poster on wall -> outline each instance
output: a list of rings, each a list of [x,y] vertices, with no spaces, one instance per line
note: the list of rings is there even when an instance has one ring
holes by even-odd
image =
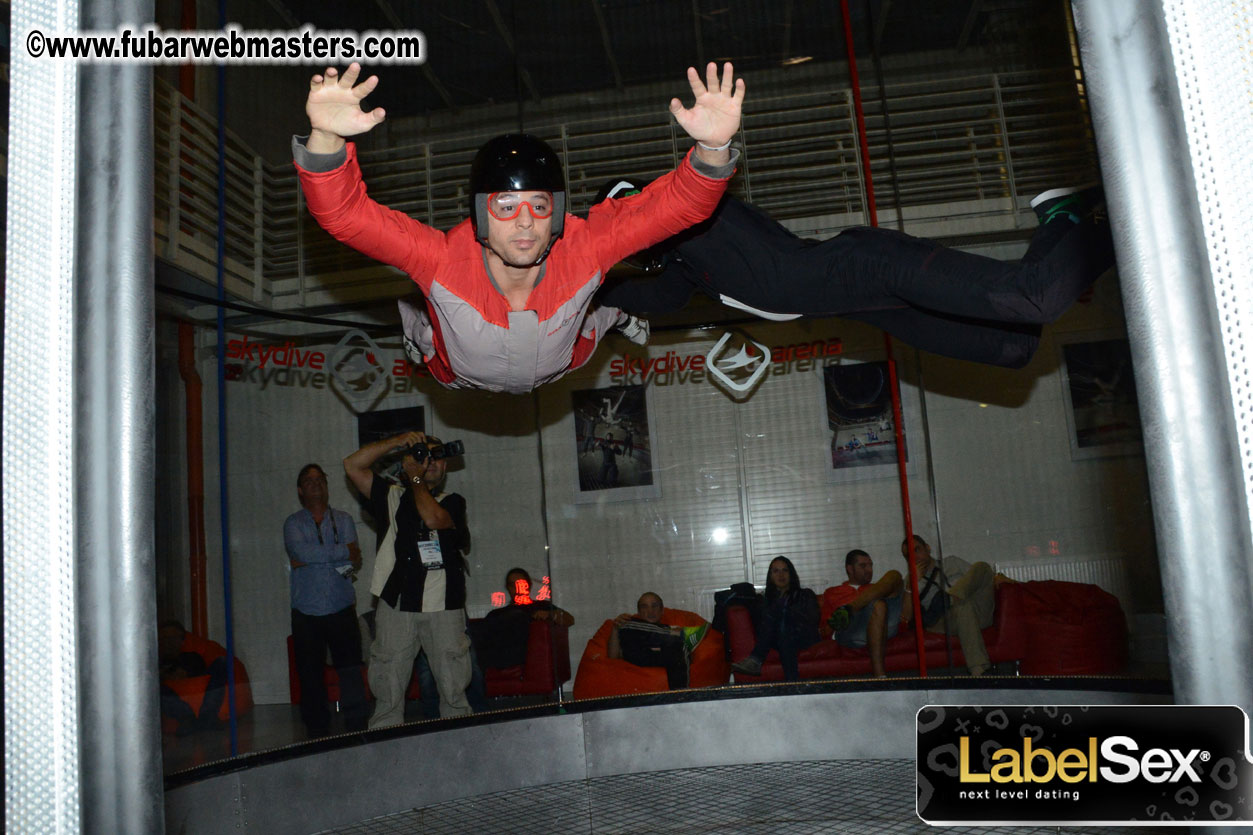
[[[1059,343],[1062,387],[1069,433],[1072,460],[1143,453],[1141,427],[1129,343],[1124,337],[1094,338],[1090,333],[1077,338],[1072,337]]]
[[[895,423],[892,410],[890,377],[886,360],[869,362],[845,362],[822,369],[823,391],[828,428],[831,432],[829,453],[831,480],[837,482],[878,478],[897,477],[897,452],[895,442]],[[909,414],[907,393],[913,392],[902,386],[902,413]],[[905,461],[909,464],[908,444]]]
[[[575,502],[608,501],[658,497],[660,493],[655,474],[651,428],[655,425],[645,385],[637,384],[572,391],[571,395],[574,420],[574,451],[577,474]]]

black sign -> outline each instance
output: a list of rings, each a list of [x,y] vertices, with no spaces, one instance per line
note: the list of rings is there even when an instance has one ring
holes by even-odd
[[[1116,824],[1136,822],[1253,822],[1253,767],[1246,756],[1247,719],[1239,707],[1154,706],[926,706],[918,712],[918,816],[931,824]]]

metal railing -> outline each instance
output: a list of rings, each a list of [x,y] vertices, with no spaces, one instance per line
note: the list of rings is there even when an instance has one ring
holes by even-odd
[[[863,88],[872,171],[880,212],[910,208],[912,217],[952,217],[953,204],[975,205],[995,199],[1015,210],[1023,199],[1046,188],[1095,178],[1095,152],[1074,69],[990,74]],[[227,291],[265,307],[283,309],[396,296],[410,289],[406,279],[330,239],[304,211],[293,169],[264,162],[238,136],[227,135],[226,276]],[[853,125],[851,90],[836,89],[755,97],[738,139],[744,152],[732,192],[781,219],[862,213],[866,192]],[[208,281],[215,281],[216,223],[216,132],[213,119],[166,84],[157,83],[157,252],[183,269]],[[529,128],[563,153],[573,212],[585,211],[603,181],[618,176],[656,177],[673,168],[690,144],[663,110],[652,121],[633,115],[568,121]],[[374,199],[438,228],[448,229],[468,215],[467,173],[476,143],[459,138],[359,153],[366,181]]]

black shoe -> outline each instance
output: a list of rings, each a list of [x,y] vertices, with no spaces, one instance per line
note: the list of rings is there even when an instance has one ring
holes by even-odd
[[[1099,184],[1054,189],[1043,192],[1032,199],[1030,205],[1039,220],[1040,225],[1044,225],[1062,217],[1072,223],[1080,223],[1084,218],[1097,214],[1103,214],[1105,209],[1103,187]]]
[[[754,656],[750,655],[732,664],[731,668],[733,672],[749,675],[760,675],[762,668],[762,661]]]

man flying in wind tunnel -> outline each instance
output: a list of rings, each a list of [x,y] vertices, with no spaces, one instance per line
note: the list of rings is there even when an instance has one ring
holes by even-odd
[[[678,311],[697,289],[728,306],[774,321],[810,316],[839,316],[869,323],[918,348],[945,356],[1011,368],[1025,367],[1038,347],[1042,325],[1056,320],[1115,260],[1100,187],[1053,189],[1030,201],[1040,223],[1021,261],[1002,261],[953,249],[893,230],[854,226],[825,241],[799,238],[758,208],[725,195],[710,218],[624,261],[638,272],[632,277],[610,279],[596,296],[596,303],[641,316]],[[647,198],[652,187],[640,179],[624,178],[607,181],[598,194],[596,205],[627,204]]]
[[[669,111],[696,144],[676,170],[659,178],[646,195],[626,205],[607,203],[591,211],[586,220],[565,214],[567,196],[559,157],[545,142],[525,134],[500,136],[481,147],[471,167],[472,218],[443,233],[369,199],[357,162],[355,145],[344,138],[368,132],[385,118],[383,109],[362,110],[361,101],[378,86],[377,75],[357,84],[360,66],[354,62],[341,77],[333,67],[312,78],[306,104],[312,133],[293,139],[293,154],[310,213],[336,239],[411,276],[425,297],[424,310],[401,304],[407,349],[444,386],[524,393],[585,364],[606,332],[616,326],[640,345],[647,339],[647,325],[608,307],[592,308],[592,298],[609,268],[626,256],[657,243],[708,217],[722,196],[738,155],[729,146],[739,127],[745,82],[734,80],[732,64],[725,63],[720,81],[715,63],[708,64],[704,84],[694,67],[686,74],[696,101],[690,109],[674,98]]]

